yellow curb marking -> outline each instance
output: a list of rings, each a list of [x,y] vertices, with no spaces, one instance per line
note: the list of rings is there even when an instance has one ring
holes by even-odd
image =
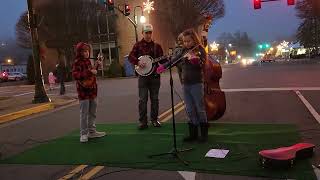
[[[171,112],[171,108],[169,109],[163,113],[157,118],[161,119],[164,118],[164,117],[169,115]],[[174,106],[174,110],[175,109],[179,107],[184,105],[184,102],[183,101]]]
[[[45,104],[31,108],[15,112],[3,115],[0,116],[0,124],[17,119],[23,117],[33,114],[49,110],[54,109],[54,104],[52,103],[47,103]]]
[[[175,115],[182,111],[185,107],[184,105],[179,108],[175,109],[174,114]],[[166,122],[172,118],[172,114],[169,115],[160,121],[162,122]]]
[[[105,167],[103,166],[97,166],[91,170],[86,174],[78,179],[79,180],[88,180],[103,169]]]
[[[75,175],[87,167],[89,165],[81,165],[79,166],[78,166],[74,169],[68,173],[68,174],[63,177],[58,179],[59,180],[66,180],[70,179]]]

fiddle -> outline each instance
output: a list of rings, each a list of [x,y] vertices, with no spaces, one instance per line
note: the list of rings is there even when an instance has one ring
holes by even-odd
[[[79,84],[83,87],[88,89],[93,88],[94,88],[96,84],[96,74],[92,73],[92,74],[93,75],[88,77],[88,78],[81,81],[79,81]],[[98,57],[96,58],[89,58],[92,59],[97,59],[97,61],[95,61],[93,67],[89,67],[89,69],[91,72],[93,71],[97,71],[98,67],[102,65],[103,57],[103,56],[98,55]]]

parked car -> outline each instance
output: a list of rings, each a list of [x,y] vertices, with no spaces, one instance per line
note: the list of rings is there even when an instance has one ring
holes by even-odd
[[[8,81],[8,73],[4,71],[5,72],[0,73],[0,82]]]
[[[262,64],[262,62],[275,62],[274,56],[273,58],[269,53],[268,55],[266,55],[260,60]]]
[[[12,80],[17,81],[26,79],[26,75],[20,72],[9,72],[8,75],[8,80]]]

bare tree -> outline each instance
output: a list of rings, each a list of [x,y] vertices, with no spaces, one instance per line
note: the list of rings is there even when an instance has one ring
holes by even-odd
[[[22,13],[16,25],[16,29],[17,44],[21,47],[30,49],[32,47],[31,40],[30,32],[28,22],[28,15],[27,11],[26,11]]]
[[[306,47],[318,47],[320,44],[320,1],[318,0],[301,0],[297,2],[296,8],[297,12],[297,16],[302,19],[302,21],[297,31],[297,38],[301,44],[302,44]]]
[[[224,16],[224,5],[223,0],[171,0],[169,1],[161,1],[156,2],[155,6],[156,6],[154,13],[157,14],[158,21],[162,21],[167,23],[167,31],[171,32],[173,36],[177,36],[181,32],[186,29],[191,28],[196,28],[200,25],[205,21],[205,16],[212,16],[214,20],[215,20]]]
[[[38,21],[39,25],[38,29],[40,42],[44,43],[47,47],[56,49],[58,53],[58,61],[65,63],[66,67],[70,68],[73,58],[74,46],[77,41],[89,41],[94,38],[92,35],[97,33],[97,10],[99,7],[95,1],[83,0],[64,0],[46,1],[45,4],[43,0],[34,1],[37,13],[39,16]],[[19,45],[27,48],[31,47],[31,42],[28,25],[27,12],[24,11],[16,25],[16,32]]]

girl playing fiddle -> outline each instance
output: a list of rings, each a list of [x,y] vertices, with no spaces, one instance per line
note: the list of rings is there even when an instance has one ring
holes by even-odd
[[[204,101],[203,78],[202,65],[206,59],[207,55],[201,43],[197,34],[194,30],[190,29],[182,32],[183,48],[184,53],[188,52],[183,58],[177,65],[181,72],[182,86],[183,84],[184,101],[189,121],[188,123],[189,129],[189,136],[185,137],[184,140],[186,142],[193,142],[198,140],[201,142],[206,142],[208,138],[208,125],[205,107]],[[158,67],[157,72],[160,73],[165,70],[164,65]],[[200,127],[201,136],[198,139],[198,127]]]

